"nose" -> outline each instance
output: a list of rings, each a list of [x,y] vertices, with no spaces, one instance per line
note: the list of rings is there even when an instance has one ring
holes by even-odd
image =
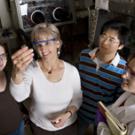
[[[0,61],[3,61],[3,59],[4,58],[0,57]]]
[[[41,50],[48,48],[47,47],[47,45],[40,45],[39,48]]]
[[[101,42],[102,46],[103,47],[107,49],[109,47],[108,43],[109,45],[109,40],[107,38],[105,39]]]
[[[110,39],[109,38],[105,38],[103,41],[105,45],[107,43],[108,44]]]

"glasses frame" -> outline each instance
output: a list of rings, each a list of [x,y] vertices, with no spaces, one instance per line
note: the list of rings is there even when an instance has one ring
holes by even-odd
[[[1,55],[0,53],[0,59],[7,59],[7,54],[6,53],[2,53]]]
[[[118,41],[115,41],[117,40],[112,37],[108,36],[103,33],[103,34],[100,35],[100,39],[103,40],[109,40],[107,41],[111,44],[120,43],[119,39]]]
[[[56,38],[53,38],[45,40],[33,41],[32,43],[33,45],[38,46],[45,46],[50,44],[50,42],[55,41],[56,41]],[[41,44],[44,43],[46,44]]]

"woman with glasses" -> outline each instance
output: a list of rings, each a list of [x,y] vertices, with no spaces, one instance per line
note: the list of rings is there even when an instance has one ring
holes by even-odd
[[[30,97],[31,99],[31,105],[29,109],[32,130],[34,135],[51,135],[55,134],[64,135],[76,135],[77,131],[76,126],[77,126],[76,121],[77,117],[76,112],[80,106],[82,97],[80,86],[80,79],[79,74],[76,68],[72,65],[60,59],[59,58],[60,50],[62,43],[60,36],[60,33],[58,29],[55,25],[51,24],[42,23],[35,26],[31,34],[31,40],[34,48],[39,55],[39,59],[33,62],[33,49],[29,49],[28,47],[24,47],[15,53],[12,57],[12,59],[14,66],[12,74],[11,91],[14,98],[19,102],[21,102]]]
[[[13,98],[10,93],[9,89],[9,85],[10,77],[9,72],[7,70],[7,65],[8,67],[7,60],[9,60],[7,46],[7,44],[1,41],[0,42],[0,135],[24,135],[24,123],[22,119],[21,113],[19,109],[19,107],[17,103]]]
[[[123,123],[127,125],[127,135],[135,135],[135,54],[129,58],[127,66],[127,72],[124,74],[122,76],[124,80],[122,84],[121,85],[122,89],[126,92],[124,93],[123,93],[111,107],[109,107],[111,112],[116,115],[117,118]],[[110,130],[105,123],[101,122],[100,122],[98,126],[98,135],[101,135],[101,132],[104,135],[111,135]]]

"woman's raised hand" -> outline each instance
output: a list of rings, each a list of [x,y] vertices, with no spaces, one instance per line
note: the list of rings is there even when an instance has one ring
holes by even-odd
[[[12,61],[15,69],[16,67],[17,71],[21,72],[25,70],[29,64],[33,61],[33,55],[34,57],[33,49],[29,49],[26,45],[26,47],[24,47],[19,50],[12,55]]]

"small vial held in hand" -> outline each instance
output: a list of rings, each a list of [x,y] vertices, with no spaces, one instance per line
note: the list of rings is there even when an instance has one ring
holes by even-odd
[[[37,65],[35,60],[33,58],[33,61],[31,63],[35,68]],[[22,48],[27,47],[27,45],[25,44],[20,47]]]

